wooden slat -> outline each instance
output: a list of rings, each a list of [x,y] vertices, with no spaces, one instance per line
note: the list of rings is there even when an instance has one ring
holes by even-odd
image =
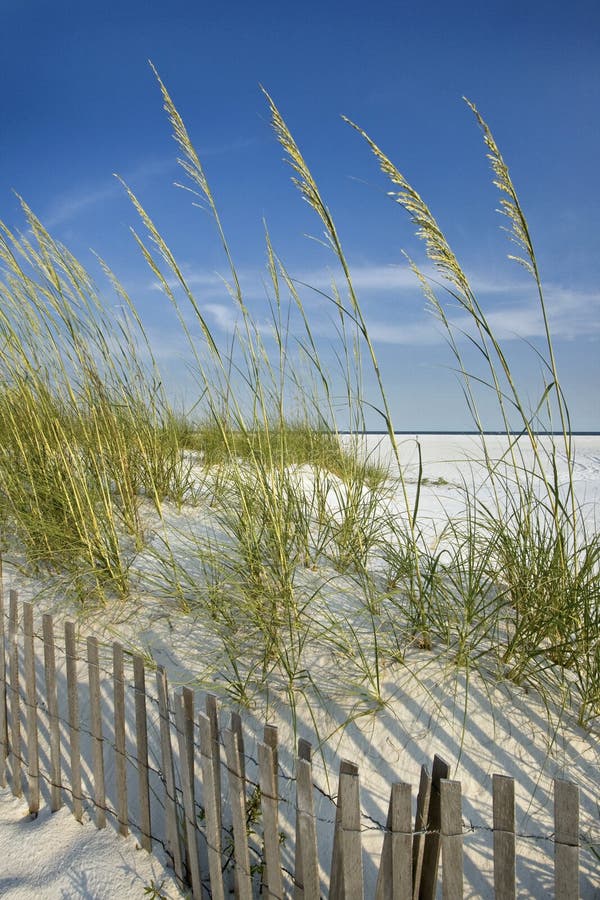
[[[426,837],[425,832],[429,818],[429,809],[432,783],[432,779],[426,767],[422,765],[417,800],[414,831],[412,857],[412,868],[413,900],[419,899],[422,871]]]
[[[120,835],[127,836],[129,832],[128,823],[127,761],[126,750],[125,705],[124,656],[123,646],[118,642],[113,642],[113,703],[114,725],[116,798],[117,814]]]
[[[21,740],[20,707],[19,665],[18,646],[18,592],[12,589],[9,594],[9,674],[10,696],[10,737],[9,758],[12,792],[14,796],[21,797],[23,792],[22,785]]]
[[[181,698],[183,705],[183,723],[184,731],[183,736],[186,746],[186,755],[188,770],[188,776],[193,809],[195,805],[195,758],[194,735],[194,691],[188,687],[183,687],[181,691]],[[185,826],[182,830],[184,857],[184,868],[187,874],[188,882],[191,883],[191,865],[189,858],[188,834]],[[181,749],[181,741],[182,737],[178,732],[177,737],[179,749],[180,765],[183,765],[183,757]],[[183,786],[183,772],[181,776]]]
[[[342,760],[340,764],[338,796],[335,823],[335,827],[331,865],[330,900],[347,900],[351,897],[362,896],[362,852],[357,854],[353,848],[357,841],[352,839],[352,829],[350,825],[354,813],[349,811],[345,813],[343,809],[345,799],[348,804],[354,804],[355,796],[358,796],[358,767],[347,760]],[[360,866],[360,895],[346,893],[353,890],[354,885],[349,884],[345,881],[347,870],[356,872],[357,861]],[[347,849],[350,856],[356,857],[353,862],[344,859]],[[359,812],[358,833],[358,846],[360,849],[360,814]]]
[[[195,752],[194,725],[195,721],[194,692],[191,688],[184,686],[182,690],[182,696],[184,705],[185,719],[185,731],[188,754],[190,781],[193,799],[195,803]]]
[[[264,745],[270,748],[273,771],[273,776],[275,788],[274,795],[278,796],[279,785],[278,772],[278,730],[277,726],[270,724],[265,724],[263,731],[263,739]],[[265,869],[263,876],[262,892],[268,894],[269,890],[268,879],[268,871]],[[243,757],[243,744],[240,748],[240,756],[242,760],[242,766],[244,766]]]
[[[200,743],[203,795],[203,803],[205,814],[207,847],[212,900],[224,900],[223,877],[221,867],[221,835],[220,826],[221,820],[220,809],[220,785],[218,796],[215,782],[211,723],[208,717],[200,712],[198,718],[200,737]]]
[[[236,712],[231,712],[230,729],[236,734],[238,750],[239,754],[242,780],[245,786],[246,780],[245,755],[245,746],[241,716]]]
[[[382,851],[380,867],[376,890],[376,900],[412,900],[412,827],[411,788],[410,784],[394,783],[391,789],[390,802]]]
[[[53,618],[51,614],[43,614],[42,622],[43,628],[44,662],[50,745],[51,811],[56,811],[62,807],[60,740],[60,726],[58,705]]]
[[[167,676],[164,667],[159,666],[156,675],[159,709],[162,769],[165,780],[165,809],[167,828],[167,845],[173,868],[178,878],[183,880],[183,860],[180,841],[178,819],[178,810],[176,790],[169,715],[169,705]]]
[[[300,738],[298,740],[297,757],[312,763],[312,745],[307,739]]]
[[[241,777],[241,768],[240,757],[235,733],[227,729],[223,734],[226,754],[229,786],[229,793],[232,816],[235,868],[236,883],[238,900],[252,900],[252,887],[249,858],[248,839],[246,829],[246,808],[244,784]]]
[[[276,785],[278,782],[278,730],[277,726],[270,724],[264,725],[263,736],[263,743],[271,748],[273,757],[273,767]]]
[[[438,871],[441,846],[440,839],[441,820],[440,805],[440,783],[442,779],[447,779],[449,774],[449,766],[442,758],[436,755],[433,762],[431,791],[427,824],[428,833],[425,838],[419,893],[419,900],[434,900],[437,891]]]
[[[206,714],[210,722],[211,736],[211,753],[213,764],[213,778],[215,787],[216,799],[216,806],[218,818],[218,831],[220,837],[222,825],[221,792],[221,769],[220,748],[218,707],[216,695],[211,694],[207,694],[206,699]]]
[[[0,787],[6,787],[6,765],[9,751],[7,705],[6,674],[5,633],[5,621],[4,598],[2,575],[2,559],[0,554]]]
[[[190,760],[190,747],[187,739],[188,731],[186,724],[186,713],[185,702],[183,694],[175,695],[175,711],[180,759],[180,766],[185,819],[185,828],[187,840],[187,860],[193,900],[201,900],[202,894],[202,883],[197,839],[198,833],[196,826],[193,788],[194,780],[194,764],[193,751]]]
[[[38,815],[40,802],[39,773],[38,725],[37,718],[38,714],[35,657],[33,618],[33,608],[31,603],[23,603],[24,657],[24,669],[26,689],[27,715],[27,748],[29,797],[28,798],[29,813],[34,817]]]
[[[516,865],[515,842],[515,800],[514,779],[498,774],[493,774],[493,821],[494,887],[496,900],[516,900]]]
[[[302,874],[303,882],[301,887],[303,900],[319,900],[320,894],[319,866],[316,839],[315,816],[301,810],[298,814],[298,826],[297,839],[301,839],[302,851]],[[306,761],[300,761],[302,767]]]
[[[308,742],[299,742],[299,754],[296,764],[296,806],[297,810],[296,821],[296,847],[295,900],[318,900],[320,893],[319,867],[312,776],[312,749]]]
[[[243,732],[241,716],[237,712],[232,712],[231,716],[230,725],[231,731],[235,734],[240,770],[240,776],[243,788],[245,799],[246,797],[246,784],[245,761],[245,749]],[[234,892],[237,898],[238,893],[237,878],[237,869],[234,872]],[[266,887],[263,879],[263,886]]]
[[[571,782],[554,779],[554,816],[555,838],[555,900],[576,900],[579,896],[579,788]]]
[[[65,645],[67,684],[70,755],[71,779],[71,787],[73,795],[73,815],[78,821],[82,821],[83,805],[82,799],[81,770],[80,722],[76,639],[74,623],[66,621],[65,626]]]
[[[265,874],[266,896],[278,900],[283,900],[284,892],[281,868],[278,811],[278,794],[274,771],[273,753],[272,748],[258,741],[259,777],[263,826],[263,832],[266,870]]]
[[[344,900],[363,900],[364,892],[362,854],[359,778],[358,773],[342,773],[340,777],[339,802],[341,809],[342,865],[342,878],[344,889]]]
[[[392,898],[402,900],[406,896],[407,900],[412,896],[412,832],[411,823],[412,801],[410,785],[396,784],[392,786],[392,821],[391,825],[392,863]]]
[[[440,808],[441,830],[442,870],[443,900],[463,900],[463,846],[462,823],[461,782],[442,779],[440,783]]]
[[[144,661],[142,656],[135,653],[133,657],[134,679],[136,739],[136,753],[138,776],[138,787],[140,818],[141,846],[150,853],[152,849],[151,814],[149,784],[148,751],[147,722]]]
[[[98,829],[104,828],[106,824],[106,805],[104,765],[100,679],[99,664],[98,641],[96,637],[90,636],[87,640],[88,672],[92,745],[92,754],[94,789],[95,823]]]
[[[296,824],[295,863],[294,882],[295,886],[294,895],[295,900],[302,900],[306,897],[311,896],[310,891],[316,890],[318,895],[319,884],[318,877],[318,862],[315,866],[316,856],[316,830],[314,838],[314,857],[311,864],[313,869],[312,882],[305,889],[304,858],[307,853],[311,854],[312,848],[312,839],[305,853],[303,845],[303,835],[307,830],[310,836],[311,826],[314,831],[314,808],[312,788],[312,745],[306,740],[301,738],[298,742],[298,753],[296,769],[297,788],[296,793]],[[301,821],[303,813],[309,817],[302,828]],[[316,870],[316,888],[314,874]],[[299,763],[307,763],[307,766]]]

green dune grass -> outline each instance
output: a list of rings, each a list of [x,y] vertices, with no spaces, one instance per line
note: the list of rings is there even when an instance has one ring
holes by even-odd
[[[515,378],[503,346],[429,207],[380,148],[354,124],[391,184],[391,197],[408,213],[445,288],[434,285],[411,259],[409,263],[447,339],[472,420],[481,437],[487,491],[484,500],[473,483],[461,486],[466,514],[447,521],[437,544],[426,535],[420,508],[421,490],[428,485],[420,465],[416,482],[403,464],[376,351],[336,226],[321,193],[277,107],[267,94],[274,130],[292,168],[295,184],[323,226],[340,278],[321,299],[338,324],[336,354],[346,402],[331,396],[332,373],[327,370],[313,327],[294,282],[266,234],[272,337],[268,344],[247,305],[210,186],[179,113],[159,79],[185,176],[210,211],[228,270],[230,297],[239,321],[233,340],[223,347],[204,318],[202,303],[141,201],[125,186],[142,226],[133,239],[180,322],[182,347],[190,353],[200,397],[192,416],[174,410],[134,301],[104,261],[101,268],[126,311],[116,317],[82,265],[51,236],[24,201],[25,235],[0,227],[0,518],[4,556],[37,577],[51,575],[81,607],[127,600],[137,592],[140,559],[151,550],[163,593],[183,615],[193,609],[213,638],[210,665],[239,703],[275,679],[293,704],[295,692],[309,691],[311,653],[335,653],[354,674],[347,679],[370,706],[383,702],[381,673],[416,647],[443,655],[455,667],[471,667],[572,700],[581,724],[593,722],[600,708],[599,539],[585,530],[573,486],[574,459],[567,402],[559,380],[542,283],[527,223],[505,162],[481,114],[469,104],[481,129],[518,263],[527,270],[537,291],[545,332],[541,395],[530,405]],[[192,504],[212,520],[214,538],[188,539],[187,554],[197,568],[186,570],[161,523],[166,507],[184,509]],[[359,436],[370,409],[378,408],[395,464],[389,469],[364,455],[359,442],[340,438],[340,420]],[[495,406],[507,433],[507,450],[501,461],[491,458],[482,425],[481,403]],[[468,370],[460,337],[447,315],[447,303],[457,304],[470,320],[470,359],[475,351],[481,366]],[[354,599],[353,615],[345,615],[327,599],[342,592]],[[362,385],[365,368],[371,368],[379,395],[366,398]],[[302,334],[289,334],[290,308],[302,324]],[[566,460],[567,482],[558,481],[558,455]],[[313,698],[328,688],[312,684]]]

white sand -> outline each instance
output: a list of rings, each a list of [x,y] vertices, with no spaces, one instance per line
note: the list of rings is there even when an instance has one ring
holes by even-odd
[[[144,897],[144,888],[155,883],[166,897],[173,898],[182,896],[172,877],[164,868],[162,861],[140,849],[134,838],[122,838],[110,827],[99,832],[88,819],[80,825],[66,807],[51,815],[47,805],[34,821],[29,818],[26,805],[13,797],[7,788],[0,792],[0,895],[4,898],[91,898],[95,900],[115,900]]]
[[[584,846],[581,852],[581,896],[600,897],[600,817],[599,813],[600,749],[596,724],[587,732],[576,727],[572,713],[556,708],[550,717],[539,697],[511,684],[494,684],[472,670],[468,677],[430,653],[414,650],[403,663],[387,661],[381,673],[383,708],[375,709],[360,671],[360,655],[355,647],[352,654],[326,652],[311,659],[311,676],[326,685],[326,709],[308,708],[298,691],[295,732],[281,683],[251,710],[243,713],[247,726],[246,753],[256,759],[254,735],[260,734],[265,719],[279,726],[283,832],[292,830],[294,821],[292,771],[291,748],[298,736],[322,743],[314,759],[315,779],[325,794],[336,793],[336,771],[341,757],[357,762],[361,772],[366,898],[374,896],[377,856],[383,836],[376,823],[385,823],[390,784],[398,780],[411,782],[415,799],[421,764],[430,764],[434,753],[440,753],[451,766],[451,776],[462,782],[464,822],[474,826],[465,836],[465,896],[484,897],[492,895],[491,776],[496,772],[516,777],[519,896],[539,897],[553,892],[552,779],[557,776],[578,782],[581,790],[581,833],[584,843],[594,844],[597,856]],[[0,795],[0,895],[8,897],[143,897],[143,888],[153,880],[168,897],[178,893],[158,861],[108,829],[98,834],[90,822],[80,827],[65,809],[52,817],[45,808],[36,821],[28,821],[25,807],[4,791]],[[147,584],[138,606],[94,617],[85,624],[110,641],[116,636],[148,652],[167,669],[172,685],[211,681],[205,665],[216,645],[194,613],[185,615],[163,598],[152,596]],[[462,508],[461,481],[480,478],[479,469],[466,460],[479,456],[475,437],[434,435],[421,437],[424,483],[420,506],[433,540],[444,511],[459,515]],[[585,505],[588,527],[593,527],[600,497],[600,437],[578,437],[575,473],[577,494]],[[179,560],[194,574],[190,537],[215,534],[206,513],[166,510],[166,527]],[[319,819],[319,850],[324,872],[329,866],[334,809],[330,801],[317,792],[316,808]],[[352,594],[337,587],[327,602],[337,615],[355,616]],[[402,459],[408,467],[409,490],[414,490],[417,458],[414,441],[400,435]],[[5,588],[18,587],[23,598],[37,588],[10,571],[5,574]],[[369,438],[369,452],[386,455],[389,450],[382,439]],[[491,438],[495,453],[502,453],[506,439]],[[285,863],[290,866],[290,846],[284,846]]]

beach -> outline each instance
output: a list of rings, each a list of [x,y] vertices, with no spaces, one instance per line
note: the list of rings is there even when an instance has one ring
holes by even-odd
[[[575,781],[580,788],[581,897],[597,897],[600,880],[600,824],[597,801],[600,770],[600,748],[596,718],[581,728],[568,695],[555,692],[550,670],[547,691],[502,677],[485,656],[457,664],[454,637],[447,647],[437,635],[430,646],[406,645],[393,654],[393,608],[382,594],[375,611],[367,609],[352,577],[332,571],[327,584],[304,603],[302,615],[315,624],[288,680],[281,665],[260,676],[245,657],[247,682],[238,684],[224,654],[221,634],[211,630],[206,611],[192,604],[192,585],[205,577],[195,548],[204,541],[224,540],[221,523],[210,506],[190,502],[178,508],[165,503],[161,517],[147,510],[148,548],[136,560],[136,591],[130,600],[92,611],[80,611],[10,565],[4,565],[4,594],[17,589],[22,600],[34,599],[38,611],[53,612],[56,623],[77,617],[82,634],[96,634],[108,665],[111,642],[117,640],[166,669],[172,689],[185,685],[195,689],[197,707],[202,709],[206,692],[214,691],[220,699],[223,723],[231,710],[240,711],[244,725],[247,766],[251,778],[264,723],[277,725],[279,732],[280,831],[294,833],[294,749],[300,737],[311,742],[322,890],[326,897],[339,763],[344,758],[360,767],[363,859],[366,897],[373,897],[392,782],[401,781],[411,784],[414,808],[422,765],[430,767],[435,753],[443,758],[462,787],[465,897],[493,896],[492,775],[501,773],[515,778],[518,895],[538,897],[553,891],[553,778]],[[96,832],[88,816],[80,826],[65,809],[51,815],[45,805],[37,820],[29,821],[26,807],[5,789],[0,795],[0,893],[7,898],[54,897],[135,898],[153,882],[167,898],[180,896],[162,854],[155,858],[136,848],[136,837],[119,838],[111,821],[105,832]],[[481,443],[476,435],[397,435],[405,492],[397,486],[397,461],[384,435],[362,437],[361,454],[388,464],[395,493],[383,493],[388,514],[400,521],[418,498],[418,518],[426,546],[442,554],[450,520],[461,523],[465,517],[465,485],[476,490],[484,504],[490,502],[489,470],[481,466]],[[600,495],[600,436],[574,435],[573,485],[581,512],[581,527],[596,532]],[[174,558],[189,576],[189,605],[161,590],[160,549],[167,541]],[[309,568],[298,573],[295,585],[301,598],[311,597],[311,587],[322,574]],[[487,440],[488,453],[495,459],[507,458],[508,438],[491,435]],[[293,869],[293,840],[281,844],[285,869]],[[558,481],[567,478],[568,470],[558,442]],[[328,502],[340,503],[340,491],[332,478]],[[106,709],[110,714],[110,681],[101,681]],[[303,467],[296,474],[310,489],[312,473]],[[372,647],[386,649],[374,660]],[[251,641],[242,650],[249,655]]]

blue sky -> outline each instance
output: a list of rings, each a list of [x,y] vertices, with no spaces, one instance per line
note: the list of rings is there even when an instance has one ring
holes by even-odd
[[[398,430],[461,429],[470,425],[447,348],[404,261],[402,249],[424,263],[423,250],[405,213],[385,196],[388,188],[365,144],[339,117],[344,113],[367,130],[429,204],[504,340],[514,369],[532,403],[540,391],[539,368],[523,341],[538,342],[541,330],[532,287],[524,272],[505,259],[510,247],[499,228],[498,203],[478,127],[460,97],[470,96],[486,118],[508,163],[530,224],[547,293],[559,366],[576,430],[600,430],[600,193],[597,176],[600,153],[600,7],[594,2],[467,3],[335,2],[179,3],[0,0],[0,123],[0,217],[12,227],[23,225],[12,189],[22,194],[47,226],[93,269],[92,248],[105,257],[129,288],[155,341],[168,378],[182,389],[184,346],[163,299],[141,263],[129,231],[137,217],[112,174],[118,172],[139,196],[175,250],[216,333],[226,340],[233,310],[218,276],[227,269],[207,214],[191,206],[189,195],[175,189],[176,151],[148,59],[152,59],[180,111],[205,166],[247,295],[260,317],[264,314],[264,217],[276,249],[294,276],[326,289],[334,263],[329,252],[308,236],[321,237],[321,225],[295,190],[270,125],[260,83],[271,93],[301,148],[337,224],[373,336]],[[326,356],[333,334],[328,311],[316,294],[305,298]],[[491,406],[485,424],[499,424]]]

